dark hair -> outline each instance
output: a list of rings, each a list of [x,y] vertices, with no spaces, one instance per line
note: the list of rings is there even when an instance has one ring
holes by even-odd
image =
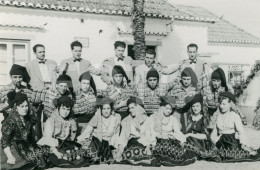
[[[70,46],[71,46],[71,50],[73,50],[75,46],[81,47],[82,49],[82,43],[79,42],[79,41],[76,41],[72,42]]]
[[[187,46],[187,50],[189,50],[190,47],[195,47],[197,51],[198,49],[198,48],[197,44],[192,43]]]
[[[138,104],[134,101],[132,101],[127,103],[127,107],[129,107],[130,104],[135,104],[135,106]]]
[[[35,54],[36,52],[36,51],[38,47],[42,47],[45,48],[44,45],[40,44],[36,44],[35,46],[34,44],[33,51]]]
[[[118,47],[126,48],[126,44],[124,42],[120,41],[116,41],[114,44],[114,48],[116,49]]]
[[[218,98],[218,102],[221,103],[223,100],[228,99],[229,104],[231,101],[231,99],[227,97],[223,96],[219,96]]]
[[[156,57],[156,53],[155,50],[149,49],[148,49],[144,52],[148,54],[154,55],[154,59]]]
[[[113,111],[114,107],[114,103],[113,102],[109,104],[111,109],[111,113]],[[103,105],[97,105],[96,108],[101,110],[101,113],[103,109]]]
[[[208,113],[208,108],[206,104],[204,102],[205,102],[203,99],[203,102],[198,102],[201,104],[201,113],[200,113],[202,116],[203,122],[203,126],[206,127],[207,127],[210,121]],[[191,120],[191,115],[194,114],[193,109],[192,111],[192,107],[195,103],[192,105],[190,105],[190,109],[188,111],[188,115],[187,113],[188,118],[187,119],[189,124]],[[208,134],[208,132],[209,131],[205,130],[206,134]],[[187,132],[187,129],[186,130]]]
[[[172,114],[173,114],[176,109],[177,108],[174,108],[171,104],[164,101],[161,101],[160,104],[160,106],[164,106],[165,108],[166,105],[170,105],[172,109],[171,115]]]

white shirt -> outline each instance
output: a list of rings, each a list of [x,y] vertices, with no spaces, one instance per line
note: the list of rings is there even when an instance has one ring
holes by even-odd
[[[196,64],[197,63],[192,62],[193,63],[189,64],[189,68],[190,67],[194,70],[195,70]],[[191,62],[191,60],[189,58],[189,62]],[[196,61],[197,62],[197,59],[193,59]]]
[[[139,83],[143,84],[146,83],[146,76],[148,72],[152,67],[149,67],[145,64],[143,64],[141,65],[137,67],[136,66],[135,73],[135,83],[137,84],[141,84]]]
[[[78,61],[73,62],[75,63],[78,73],[80,73],[80,62]]]
[[[40,60],[36,60],[38,61],[38,64],[42,78],[44,82],[51,82],[51,76],[50,76],[48,68],[46,64],[44,63],[39,63]]]

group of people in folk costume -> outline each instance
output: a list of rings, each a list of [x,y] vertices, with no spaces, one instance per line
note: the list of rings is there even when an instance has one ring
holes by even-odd
[[[58,68],[56,62],[45,58],[45,47],[39,44],[32,47],[37,59],[28,62],[25,67],[14,64],[10,70],[11,84],[4,86],[0,91],[0,106],[3,119],[2,123],[1,150],[1,163],[2,169],[45,169],[53,167],[84,167],[99,163],[140,165],[151,166],[168,166],[187,165],[199,160],[203,160],[219,162],[260,161],[260,150],[251,148],[248,143],[248,138],[244,131],[243,124],[247,123],[245,118],[236,105],[236,99],[231,88],[227,83],[224,72],[220,67],[213,70],[197,57],[198,48],[197,44],[190,44],[187,48],[189,58],[183,61],[177,66],[163,67],[155,61],[156,55],[155,51],[148,49],[143,64],[139,65],[130,57],[123,56],[126,46],[124,42],[116,41],[114,45],[115,57],[105,59],[99,69],[93,67],[89,61],[81,58],[82,45],[79,41],[71,42],[72,57],[62,61]],[[105,90],[97,89],[92,75],[98,75],[108,85]],[[174,73],[179,76],[167,83],[160,81],[162,75],[169,75]]]

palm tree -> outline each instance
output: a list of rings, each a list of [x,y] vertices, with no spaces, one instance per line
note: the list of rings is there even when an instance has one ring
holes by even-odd
[[[146,0],[133,0],[132,20],[132,24],[134,39],[134,45],[133,49],[134,51],[135,59],[144,59],[145,55],[145,35],[144,31],[145,23],[144,2]]]

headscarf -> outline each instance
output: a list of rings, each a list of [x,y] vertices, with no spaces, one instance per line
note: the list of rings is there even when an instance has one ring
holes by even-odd
[[[129,106],[129,104],[134,103],[138,104],[139,105],[143,108],[144,108],[144,105],[141,99],[137,97],[130,97],[127,101],[127,106]]]
[[[115,65],[113,68],[112,72],[112,76],[116,75],[117,74],[122,74],[126,79],[127,83],[130,83],[132,81],[130,80],[129,80],[127,75],[126,75],[125,71],[122,66],[118,65]]]
[[[7,94],[8,99],[8,103],[10,108],[11,108],[15,105],[13,104],[22,103],[27,100],[28,100],[27,95],[23,93],[19,92],[11,91]]]
[[[188,67],[186,67],[181,73],[181,77],[191,77],[191,84],[193,87],[197,87],[198,80],[196,75],[192,68]]]
[[[146,78],[147,81],[150,77],[154,77],[158,79],[159,82],[159,75],[158,71],[154,68],[152,67],[148,72]]]
[[[222,68],[218,67],[217,69],[213,71],[211,76],[211,80],[214,79],[221,80],[221,86],[224,87],[225,87],[225,91],[229,91],[228,90],[226,79],[225,74]]]
[[[228,98],[235,103],[237,102],[235,97],[231,92],[225,91],[227,92],[220,93],[219,97],[223,96],[221,97],[227,97]]]
[[[22,75],[23,79],[24,82],[29,83],[30,79],[30,77],[25,67],[15,64],[13,64],[11,69],[10,71],[10,75]]]

